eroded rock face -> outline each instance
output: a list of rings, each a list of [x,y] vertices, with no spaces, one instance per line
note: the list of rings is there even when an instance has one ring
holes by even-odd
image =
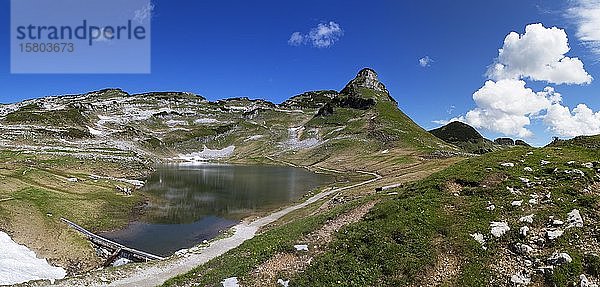
[[[363,88],[370,89],[374,91],[384,93],[387,95],[387,99],[391,101],[395,101],[390,95],[384,84],[379,81],[377,74],[373,69],[367,68],[363,68],[352,81],[350,81],[340,93],[346,95],[350,97],[360,94],[358,89]]]
[[[494,143],[501,145],[512,146],[516,145],[515,144],[514,140],[510,138],[498,138],[494,140]]]
[[[347,85],[342,92],[350,88],[360,88],[358,87],[366,88],[381,92],[388,93],[386,87],[378,80],[378,76],[376,72],[369,68],[364,68],[357,74],[356,78]]]

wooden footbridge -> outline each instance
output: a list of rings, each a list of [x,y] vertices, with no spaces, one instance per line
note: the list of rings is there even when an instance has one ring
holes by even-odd
[[[120,257],[124,257],[133,261],[140,262],[155,260],[162,260],[165,258],[142,251],[127,247],[123,245],[95,234],[87,230],[71,221],[61,217],[61,220],[71,227],[78,231],[88,238],[92,243],[96,245],[104,248],[110,251],[112,253],[103,265],[108,266],[115,260]]]

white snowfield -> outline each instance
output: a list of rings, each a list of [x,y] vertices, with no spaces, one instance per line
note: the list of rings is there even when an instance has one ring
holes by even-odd
[[[52,281],[56,279],[61,279],[66,276],[66,272],[63,268],[51,266],[46,260],[37,258],[35,253],[23,245],[20,245],[15,242],[5,233],[0,231],[0,285],[8,285],[17,284],[33,280],[48,279]]]
[[[300,139],[301,135],[306,129],[303,127],[297,127],[288,129],[289,137],[290,138],[286,141],[279,144],[287,149],[296,150],[314,147],[324,143],[318,139],[313,137],[302,140]],[[313,130],[312,132],[317,132]]]
[[[234,151],[236,147],[232,145],[221,149],[210,149],[204,146],[203,151],[186,154],[180,154],[177,159],[182,160],[189,162],[202,162],[214,159],[226,158],[230,156]]]

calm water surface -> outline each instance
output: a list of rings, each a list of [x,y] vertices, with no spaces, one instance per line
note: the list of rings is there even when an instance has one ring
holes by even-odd
[[[241,219],[255,212],[275,209],[296,200],[308,191],[334,180],[330,177],[322,174],[316,174],[300,168],[267,166],[212,165],[180,166],[172,165],[159,167],[155,173],[149,177],[143,190],[149,197],[149,203],[142,218],[119,231],[101,234],[127,246],[159,255],[166,256],[182,248],[188,248],[205,240],[211,239],[218,235],[220,231],[225,230],[234,225]]]

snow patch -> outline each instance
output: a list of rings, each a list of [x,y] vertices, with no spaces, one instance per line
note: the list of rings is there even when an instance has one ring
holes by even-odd
[[[220,122],[216,119],[212,118],[200,118],[193,121],[195,122],[193,123],[198,124],[208,124],[216,123]]]
[[[231,145],[222,149],[209,149],[205,145],[202,152],[196,152],[188,154],[180,154],[178,159],[190,162],[199,162],[229,157],[235,150],[235,146]]]
[[[189,124],[185,121],[179,120],[169,120],[165,122],[167,126],[171,127],[180,126],[186,126]]]
[[[255,135],[251,136],[245,139],[244,141],[246,142],[250,141],[254,141],[260,139],[264,137],[264,135]]]
[[[323,143],[316,138],[308,138],[300,141],[301,134],[305,128],[303,127],[297,127],[288,129],[289,137],[290,138],[286,141],[279,144],[285,148],[295,150],[312,148]]]
[[[101,136],[105,134],[102,131],[94,129],[94,128],[88,126],[87,128],[88,128],[89,133],[95,136]]]
[[[23,245],[20,245],[15,242],[5,233],[0,231],[0,285],[8,285],[21,283],[34,280],[48,279],[52,281],[56,279],[61,279],[66,276],[66,272],[63,268],[51,266],[45,259],[41,259],[36,257],[35,253]]]

